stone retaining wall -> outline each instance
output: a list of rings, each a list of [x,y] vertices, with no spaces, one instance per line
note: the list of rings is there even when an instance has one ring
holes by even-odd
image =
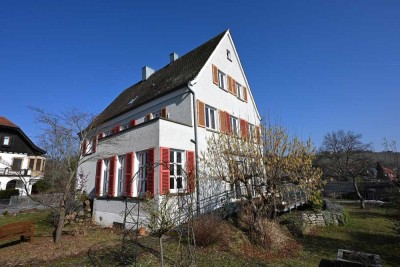
[[[345,223],[345,219],[342,213],[337,213],[325,211],[317,213],[315,212],[306,212],[302,213],[302,217],[303,225],[304,228],[307,228],[315,226],[339,225],[344,225]]]

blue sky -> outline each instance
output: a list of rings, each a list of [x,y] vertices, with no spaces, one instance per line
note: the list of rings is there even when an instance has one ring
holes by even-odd
[[[76,107],[88,112],[99,113],[123,90],[141,79],[141,66],[148,65],[157,69],[167,64],[172,50],[182,55],[226,29],[230,29],[261,114],[278,120],[294,134],[312,138],[316,146],[320,145],[326,132],[343,129],[363,134],[363,142],[373,142],[375,150],[379,151],[384,137],[397,140],[400,147],[400,110],[398,106],[400,97],[400,1],[377,0],[311,1],[197,1],[192,3],[188,1],[36,1],[0,0],[0,80],[1,102],[0,115],[7,117],[18,125],[34,140],[41,133],[35,122],[35,116],[27,106],[36,106],[51,112],[63,111]]]

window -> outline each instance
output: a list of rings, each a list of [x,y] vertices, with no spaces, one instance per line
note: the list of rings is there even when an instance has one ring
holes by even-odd
[[[146,167],[147,161],[147,153],[145,152],[139,152],[137,153],[138,165],[138,172],[136,188],[137,188],[137,196],[139,196],[147,191],[146,185],[147,175]]]
[[[220,88],[226,90],[227,81],[226,74],[219,70],[218,71],[218,83],[220,84],[218,84]]]
[[[22,162],[22,158],[15,158],[14,157],[13,162],[11,169],[14,171],[20,171],[21,169]]]
[[[130,123],[126,123],[128,124],[125,124],[121,126],[121,130],[125,130],[129,128],[130,128]]]
[[[3,140],[2,145],[6,146],[10,146],[11,144],[11,137],[9,136],[4,136]]]
[[[36,166],[35,170],[37,171],[41,171],[41,167],[42,161],[41,159],[37,159],[36,164]]]
[[[226,52],[227,50],[227,59],[231,61],[232,61],[231,57],[231,53],[227,48]]]
[[[33,170],[34,169],[35,159],[30,159],[29,162],[29,169]]]
[[[250,141],[254,136],[254,125],[250,124],[248,124],[249,126],[249,135]]]
[[[237,97],[242,100],[244,100],[243,86],[238,83],[236,83],[236,85]]]
[[[205,107],[206,115],[206,127],[213,130],[217,130],[216,126],[217,124],[216,119],[217,115],[216,117],[217,112],[216,109],[215,109],[211,107],[207,106]]]
[[[122,196],[124,193],[124,186],[125,178],[124,180],[125,175],[125,171],[124,173],[125,167],[125,155],[120,155],[122,156],[118,156],[117,175],[117,194],[118,196]]]
[[[239,134],[238,119],[232,116],[230,116],[230,126],[231,132],[235,134]]]
[[[162,108],[162,109],[152,113],[152,118],[158,118],[163,117],[161,118],[166,118],[168,117],[166,108]]]
[[[170,192],[172,193],[176,193],[186,188],[183,171],[184,161],[184,151],[170,150]]]
[[[109,173],[110,161],[108,159],[104,159],[103,162],[103,186],[102,195],[105,196],[107,195],[108,191],[108,183]]]

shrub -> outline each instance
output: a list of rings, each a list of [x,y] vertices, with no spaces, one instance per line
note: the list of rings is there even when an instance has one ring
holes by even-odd
[[[304,227],[301,213],[297,212],[293,212],[291,213],[287,213],[279,217],[279,220],[280,224],[285,225],[289,231],[293,236],[299,236],[299,237],[303,236],[303,233]]]
[[[36,194],[45,193],[49,192],[52,188],[51,184],[47,181],[43,179],[39,179],[32,187],[32,194]]]
[[[12,195],[13,196],[18,196],[19,194],[19,190],[17,189],[8,189],[4,190],[0,190],[0,199],[10,199]]]
[[[290,240],[290,237],[288,232],[283,229],[282,228],[276,221],[266,219],[262,221],[261,228],[262,226],[261,232],[259,237],[264,248],[268,249],[269,250],[279,250],[283,249]]]
[[[342,213],[344,209],[344,207],[342,205],[331,202],[329,199],[324,199],[324,207],[323,205],[324,210],[332,212]]]
[[[195,219],[193,223],[193,229],[195,237],[196,244],[203,247],[219,242],[224,241],[225,237],[224,224],[221,218],[215,215],[204,215]]]

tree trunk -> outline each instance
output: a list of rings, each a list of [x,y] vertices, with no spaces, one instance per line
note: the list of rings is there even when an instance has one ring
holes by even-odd
[[[356,178],[353,178],[352,180],[353,186],[360,201],[360,208],[363,209],[365,208],[365,201],[361,194],[357,185]]]
[[[59,214],[59,218],[57,226],[55,232],[54,237],[54,241],[55,243],[59,243],[61,241],[62,231],[64,226],[65,212],[66,214],[65,205],[65,195],[63,195],[60,205]]]
[[[163,247],[162,238],[162,234],[159,238],[160,252],[160,266],[162,267],[164,266],[163,253]]]

